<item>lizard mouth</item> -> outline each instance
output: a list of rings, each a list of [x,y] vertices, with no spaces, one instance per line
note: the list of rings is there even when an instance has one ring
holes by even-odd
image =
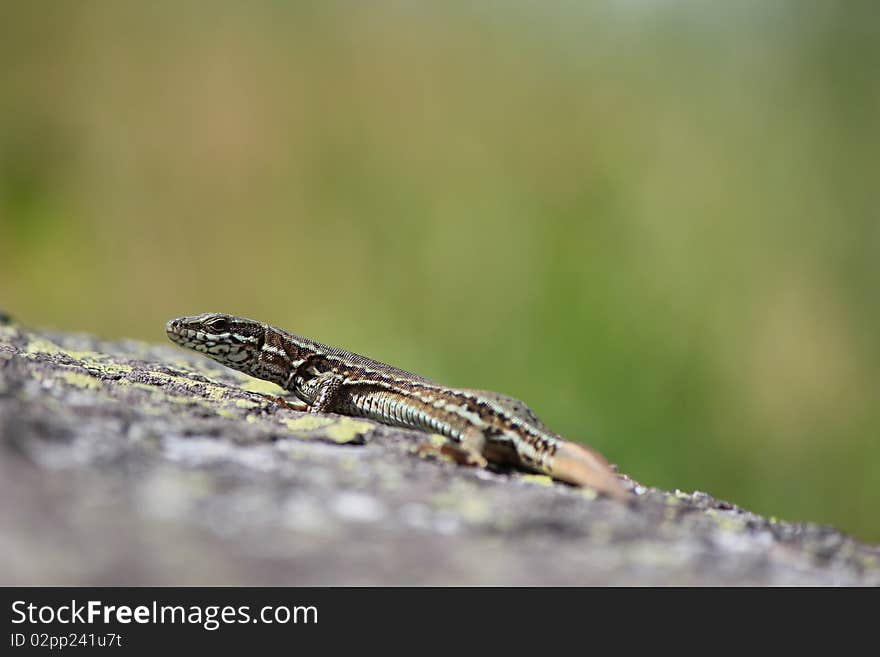
[[[172,341],[176,342],[180,342],[183,337],[181,333],[181,328],[179,319],[171,319],[166,324],[166,334]]]

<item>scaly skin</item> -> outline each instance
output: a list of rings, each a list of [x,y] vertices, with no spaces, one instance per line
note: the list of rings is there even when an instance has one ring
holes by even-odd
[[[522,401],[494,392],[447,387],[419,376],[356,354],[322,344],[259,322],[222,313],[206,313],[168,321],[166,328],[169,338],[178,345],[197,351],[225,365],[255,377],[275,383],[294,395],[312,412],[329,412],[369,418],[382,423],[441,434],[455,442],[460,459],[467,463],[484,466],[489,462],[514,466],[578,486],[588,486],[623,501],[627,494],[620,480],[603,457],[589,448],[569,441],[550,431]]]

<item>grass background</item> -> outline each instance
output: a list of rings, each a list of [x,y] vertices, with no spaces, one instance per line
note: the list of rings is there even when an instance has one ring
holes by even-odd
[[[880,221],[880,75],[880,14],[872,3],[683,1],[298,3],[160,2],[8,2],[0,5],[0,308],[31,325],[163,341],[167,318],[216,309],[251,316],[459,386],[496,389],[523,398],[558,432],[590,443],[646,485],[706,491],[766,514],[830,523],[870,540],[880,541]]]

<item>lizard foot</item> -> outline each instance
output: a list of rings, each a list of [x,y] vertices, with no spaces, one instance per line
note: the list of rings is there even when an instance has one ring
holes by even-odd
[[[448,459],[459,465],[474,467],[487,467],[488,463],[484,457],[479,453],[460,444],[444,439],[440,445],[433,442],[419,444],[415,451],[420,456],[443,458]]]
[[[307,403],[300,400],[288,400],[279,396],[267,395],[263,395],[264,398],[275,404],[296,412],[306,412],[310,409]]]

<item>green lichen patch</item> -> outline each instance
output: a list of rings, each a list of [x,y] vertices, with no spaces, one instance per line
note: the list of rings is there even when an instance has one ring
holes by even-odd
[[[23,354],[31,355],[38,354],[52,355],[64,353],[64,350],[54,343],[47,339],[37,336],[31,336],[28,341]]]
[[[364,444],[366,434],[376,426],[371,422],[344,417],[329,417],[309,414],[291,418],[281,418],[280,422],[294,433],[294,437],[305,440],[318,439],[341,444]]]
[[[597,499],[599,495],[597,491],[593,489],[589,488],[584,488],[580,490],[581,496],[589,500],[593,500]]]
[[[245,380],[240,387],[249,392],[274,396],[281,396],[285,394],[285,391],[279,386],[270,382],[250,377],[245,377]]]
[[[550,476],[538,474],[526,474],[519,477],[520,481],[529,484],[545,486],[553,486],[553,480]]]
[[[736,533],[744,531],[747,526],[746,521],[731,514],[714,509],[707,509],[704,513],[713,520],[720,531]]]
[[[101,387],[100,381],[93,376],[70,370],[58,372],[58,376],[68,384],[78,388],[95,390]]]
[[[485,500],[481,499],[470,491],[452,491],[448,493],[435,496],[432,500],[434,508],[454,512],[467,522],[473,524],[480,524],[488,522],[492,515],[492,506]]]
[[[97,364],[108,360],[108,356],[94,351],[86,351],[69,349],[43,336],[33,335],[29,335],[27,343],[22,353],[24,356],[64,356],[75,361],[80,361],[86,364]]]
[[[0,322],[0,338],[7,340],[17,337],[19,333],[15,326],[10,324],[8,325]]]

